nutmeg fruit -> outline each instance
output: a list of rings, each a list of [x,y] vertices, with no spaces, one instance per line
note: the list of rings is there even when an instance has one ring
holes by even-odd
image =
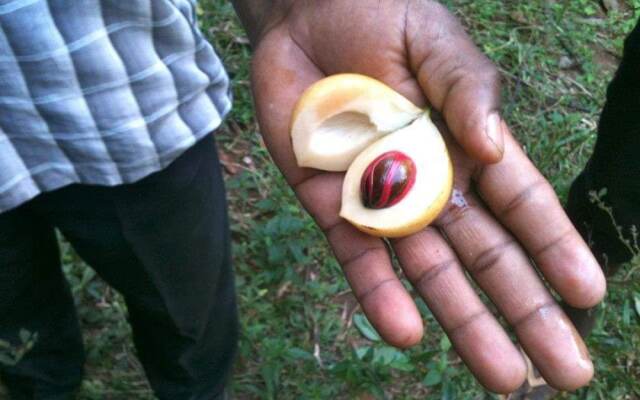
[[[389,87],[374,79],[359,74],[339,74],[322,79],[307,89],[300,98],[294,110],[291,127],[292,144],[298,165],[330,171],[346,171],[343,187],[340,215],[362,231],[376,236],[401,237],[417,232],[433,221],[445,206],[451,193],[453,177],[452,165],[442,136],[430,119],[427,111],[420,109]]]

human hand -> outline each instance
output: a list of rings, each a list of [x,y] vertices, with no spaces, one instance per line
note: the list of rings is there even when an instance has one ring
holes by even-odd
[[[599,302],[605,294],[605,280],[593,256],[567,218],[551,186],[534,167],[499,116],[499,78],[495,68],[474,46],[456,20],[437,2],[417,0],[399,1],[389,0],[328,0],[293,2],[288,11],[256,40],[252,79],[257,115],[268,150],[302,203],[323,230],[365,314],[388,343],[404,348],[419,343],[424,331],[421,318],[413,300],[393,270],[389,253],[383,240],[363,234],[338,216],[343,175],[297,167],[289,136],[291,115],[295,102],[306,88],[324,76],[344,72],[360,73],[381,80],[423,108],[428,104],[443,115],[440,125],[453,159],[456,188],[451,203],[430,228],[405,238],[390,242],[403,270],[449,336],[456,351],[483,385],[494,392],[512,392],[524,382],[526,368],[523,358],[500,324],[478,297],[465,275],[465,268],[510,325],[524,349],[552,387],[572,390],[589,382],[594,370],[583,342],[538,275],[539,271],[565,301],[576,307],[591,307]]]

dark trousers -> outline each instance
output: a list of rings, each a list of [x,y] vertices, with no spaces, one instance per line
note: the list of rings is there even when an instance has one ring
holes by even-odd
[[[598,128],[598,136],[593,153],[585,169],[574,182],[571,188],[566,209],[569,216],[589,245],[603,267],[605,272],[609,276],[616,272],[620,265],[631,260],[634,248],[633,229],[640,229],[640,20],[632,33],[626,38],[623,58],[613,80],[608,87],[606,103],[602,113]],[[581,310],[565,305],[565,310],[583,336],[587,336],[595,325],[596,314],[594,310]],[[590,193],[602,192],[606,188],[606,194],[601,199],[605,206],[611,209],[615,222],[611,221],[611,216],[594,201]]]
[[[233,361],[238,332],[225,194],[213,136],[209,135],[185,153],[167,168],[134,184],[109,187],[75,185],[42,195],[16,209],[0,214],[0,338],[17,344],[19,329],[25,329],[38,335],[35,347],[14,367],[0,366],[0,376],[16,398],[41,399],[67,399],[81,381],[84,357],[82,341],[72,297],[60,267],[60,257],[54,228],[58,228],[87,263],[125,297],[138,355],[156,395],[161,399],[216,399],[221,395]]]
[[[609,274],[615,272],[616,266],[631,259],[633,255],[628,246],[624,244],[609,215],[590,200],[589,192],[605,189],[607,194],[601,199],[612,209],[616,224],[620,226],[624,238],[633,246],[632,227],[640,228],[640,21],[625,42],[623,59],[607,92],[607,98],[598,127],[598,136],[594,151],[585,169],[572,185],[567,206],[569,215]]]

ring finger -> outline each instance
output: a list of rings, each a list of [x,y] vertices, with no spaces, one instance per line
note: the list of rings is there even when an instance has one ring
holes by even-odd
[[[486,209],[475,195],[467,194],[462,206],[451,206],[436,223],[449,239],[456,252],[474,279],[487,294],[514,330],[522,346],[548,382],[556,388],[571,390],[586,384],[593,376],[593,368],[584,343],[569,320],[544,285],[523,249],[515,239]]]

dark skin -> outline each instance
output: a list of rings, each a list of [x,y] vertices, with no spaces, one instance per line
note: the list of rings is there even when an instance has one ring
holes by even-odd
[[[594,372],[585,345],[538,275],[542,274],[557,293],[572,307],[587,308],[596,305],[605,295],[605,279],[594,257],[566,216],[551,186],[527,157],[499,115],[499,77],[493,64],[477,50],[456,19],[443,6],[429,0],[337,0],[282,2],[236,1],[236,7],[248,30],[255,49],[252,80],[257,115],[266,144],[271,155],[304,206],[324,232],[364,312],[386,342],[402,348],[417,344],[423,336],[423,322],[414,302],[392,268],[390,256],[383,240],[363,234],[338,216],[343,175],[297,167],[289,139],[290,118],[295,103],[305,88],[327,75],[350,71],[377,78],[422,107],[430,106],[440,114],[439,123],[454,162],[456,198],[431,226],[413,235],[390,242],[406,276],[438,319],[462,359],[481,383],[490,391],[508,393],[522,385],[527,370],[522,356],[499,323],[475,293],[466,276],[465,270],[488,296],[516,334],[518,341],[549,383],[558,389],[573,390],[588,383]]]

